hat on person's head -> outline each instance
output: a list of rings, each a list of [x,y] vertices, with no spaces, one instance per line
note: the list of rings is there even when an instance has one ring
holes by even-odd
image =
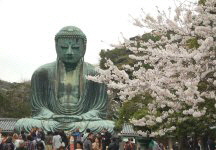
[[[92,131],[88,128],[87,127],[86,132],[90,133],[88,132],[90,132]]]

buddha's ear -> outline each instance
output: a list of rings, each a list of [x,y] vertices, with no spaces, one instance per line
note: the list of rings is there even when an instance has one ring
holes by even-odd
[[[58,39],[55,39],[55,44],[56,54],[57,52],[57,47]]]
[[[86,44],[87,40],[85,43],[84,39],[81,39],[83,44],[83,49],[84,49],[83,53],[83,57],[84,57],[86,50],[86,46],[87,42]]]

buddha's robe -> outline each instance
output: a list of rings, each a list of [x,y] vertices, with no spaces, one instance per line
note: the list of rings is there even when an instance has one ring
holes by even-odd
[[[31,82],[32,88],[31,102],[32,108],[32,118],[25,118],[18,120],[15,126],[15,129],[20,130],[24,128],[27,131],[34,127],[42,128],[47,131],[53,131],[62,129],[65,130],[72,130],[78,127],[82,131],[88,128],[92,129],[94,131],[101,131],[104,127],[111,131],[113,130],[114,124],[112,121],[106,120],[107,107],[108,103],[107,97],[106,86],[103,84],[94,82],[85,78],[89,75],[93,76],[98,74],[93,66],[89,64],[84,62],[80,62],[72,71],[66,71],[64,65],[61,61],[51,63],[42,66],[34,72]]]

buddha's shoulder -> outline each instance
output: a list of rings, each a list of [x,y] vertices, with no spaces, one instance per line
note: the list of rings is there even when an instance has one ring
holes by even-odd
[[[95,66],[89,63],[85,62],[84,63],[85,67],[90,70],[94,70],[95,68]]]
[[[87,72],[87,74],[94,74],[94,75],[98,73],[97,68],[97,66],[95,65],[93,65],[89,63],[85,62],[84,65],[85,69]]]
[[[52,72],[56,66],[56,61],[50,63],[48,63],[41,66],[35,70],[34,74],[43,73],[48,72],[46,73],[51,72]]]

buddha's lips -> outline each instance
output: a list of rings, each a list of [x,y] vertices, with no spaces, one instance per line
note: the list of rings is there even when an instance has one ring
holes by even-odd
[[[73,56],[66,56],[67,59],[73,59],[75,57]]]

